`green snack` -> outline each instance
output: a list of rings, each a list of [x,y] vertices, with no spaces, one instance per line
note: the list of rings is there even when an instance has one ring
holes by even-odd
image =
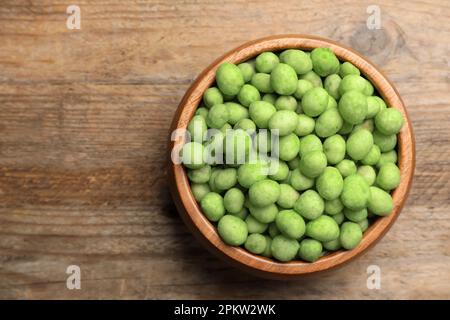
[[[214,180],[215,188],[221,191],[227,190],[233,187],[237,182],[237,170],[234,168],[225,168],[227,169],[220,170],[217,174]]]
[[[244,209],[244,204],[245,198],[244,194],[240,189],[236,188],[231,188],[225,193],[224,198],[224,206],[227,212],[233,214],[237,214],[242,211],[243,207]]]
[[[299,79],[307,80],[307,81],[311,82],[314,87],[323,87],[322,79],[321,78],[318,74],[313,71],[309,71],[309,72],[299,76]]]
[[[228,122],[229,118],[229,112],[228,107],[224,104],[215,104],[209,111],[206,120],[207,125],[211,128],[214,128],[219,129]]]
[[[397,187],[400,183],[400,169],[393,163],[388,163],[390,162],[383,164],[380,168],[377,176],[376,177],[376,182],[377,186],[387,191],[389,191]]]
[[[311,117],[315,117],[323,113],[327,107],[328,103],[329,96],[325,89],[320,87],[316,87],[309,90],[304,94],[301,102],[303,111],[305,114]]]
[[[346,143],[344,139],[341,135],[336,134],[326,138],[323,144],[323,151],[325,154],[327,158],[328,163],[334,165],[339,163],[344,159],[346,152]]]
[[[245,84],[246,83],[250,82],[255,72],[253,65],[251,63],[245,62],[247,63],[242,63],[238,65],[238,66],[243,76]]]
[[[267,241],[265,236],[260,234],[250,234],[247,238],[247,239],[245,243],[245,248],[252,253],[257,254],[262,254],[265,250],[267,245]]]
[[[209,111],[204,107],[200,107],[196,110],[195,115],[198,116],[196,115],[201,116],[202,116],[205,120]]]
[[[251,215],[248,215],[245,220],[245,222],[247,226],[248,231],[250,234],[255,233],[263,233],[267,230],[268,226],[268,224],[260,222]]]
[[[216,87],[211,87],[206,90],[203,95],[203,101],[206,107],[209,108],[217,104],[222,104],[223,102],[223,98],[222,94],[218,88]]]
[[[280,232],[277,227],[275,222],[274,222],[269,225],[268,232],[271,238],[274,238],[275,236],[280,234]]]
[[[331,200],[335,199],[339,197],[342,191],[343,187],[343,180],[342,176],[339,171],[339,170],[333,167],[326,167],[317,179],[316,182],[316,188],[321,197],[327,200]]]
[[[377,164],[379,160],[381,155],[380,149],[375,143],[367,154],[361,161],[364,165],[367,165],[372,166]]]
[[[211,191],[208,184],[206,183],[191,183],[191,189],[195,199],[196,199],[197,202],[200,202],[203,197],[208,193]]]
[[[368,229],[369,225],[369,221],[368,219],[364,219],[356,223],[360,226],[362,232],[364,232]]]
[[[275,112],[277,112],[276,108],[271,104],[267,102],[263,101],[255,101],[250,104],[249,108],[249,112],[250,118],[254,121],[258,128],[268,128],[268,124],[270,119]]]
[[[245,222],[241,219],[235,216],[231,215],[225,215],[219,220],[217,229],[220,236],[223,241],[228,244],[234,246],[239,246],[245,243],[247,239],[248,233],[247,226]]]
[[[327,250],[331,251],[335,251],[341,248],[342,247],[340,242],[339,238],[334,240],[326,242],[323,243],[323,247]]]
[[[206,122],[204,117],[200,115],[195,115],[191,120],[188,125],[188,130],[191,137],[191,141],[202,143],[206,134],[207,128]]]
[[[365,208],[358,210],[351,210],[347,208],[345,208],[343,212],[345,217],[349,220],[357,223],[367,218],[368,214],[367,209]]]
[[[341,213],[344,208],[343,204],[342,203],[339,198],[335,198],[337,199],[329,200],[325,201],[325,203],[324,210],[326,214],[331,215],[335,215]]]
[[[282,235],[278,235],[273,238],[271,246],[271,251],[274,258],[280,261],[285,262],[292,260],[296,257],[299,249],[299,245],[298,241],[294,239],[290,239]]]
[[[290,134],[296,129],[298,122],[298,118],[297,114],[293,111],[287,110],[280,110],[273,114],[269,121],[268,126],[270,130],[278,130],[278,136],[285,136]]]
[[[264,93],[273,93],[274,91],[271,84],[271,77],[269,74],[261,73],[255,73],[252,78],[251,81],[251,85],[252,85],[257,88],[259,92]]]
[[[271,103],[273,105],[275,105],[276,101],[278,97],[276,94],[271,93],[267,93],[263,95],[262,100],[263,101],[265,101]]]
[[[352,91],[357,91],[363,94],[363,93],[366,89],[366,79],[358,75],[351,74],[342,78],[342,80],[339,87],[339,92],[342,96],[343,95],[347,92]]]
[[[395,134],[391,135],[385,135],[381,133],[377,130],[373,131],[373,136],[374,144],[378,146],[381,152],[386,152],[390,151],[394,149],[397,143],[397,137]]]
[[[341,194],[341,200],[344,206],[352,210],[359,210],[367,207],[370,197],[370,193],[369,186],[366,182],[364,178],[356,174],[354,174],[349,176],[344,179],[344,185],[343,190]]]
[[[245,84],[240,90],[237,96],[238,99],[240,103],[244,106],[248,107],[252,102],[260,100],[261,98],[260,94],[257,88],[249,84]]]
[[[216,74],[216,80],[218,87],[223,94],[232,96],[238,94],[239,91],[244,84],[244,79],[242,74],[239,68],[235,65],[231,63],[225,62],[217,69]]]
[[[349,250],[354,248],[361,242],[362,238],[362,232],[361,228],[357,223],[349,222],[344,222],[341,227],[339,239],[341,244],[343,248]]]
[[[373,185],[375,181],[376,177],[376,173],[374,168],[372,166],[368,165],[363,165],[365,166],[360,166],[357,171],[357,174],[363,177],[369,186]]]
[[[313,262],[320,258],[322,253],[322,243],[316,240],[312,239],[303,239],[300,243],[299,253],[299,257],[304,260],[309,262]]]
[[[372,133],[374,130],[374,123],[373,119],[367,119],[362,122],[364,123],[359,124],[354,126],[353,131],[355,131],[361,129],[365,129]]]
[[[205,183],[209,181],[211,174],[211,166],[207,165],[203,167],[198,169],[192,169],[188,170],[188,179],[194,183]]]
[[[342,223],[345,219],[345,217],[343,213],[344,212],[341,212],[337,214],[331,216],[335,221],[338,225],[342,224]]]
[[[340,97],[339,88],[341,81],[342,80],[340,76],[336,74],[332,74],[328,76],[327,76],[324,82],[324,87],[327,92],[331,96],[335,99],[339,99]]]
[[[330,137],[335,134],[341,129],[343,124],[343,120],[337,108],[332,108],[327,110],[320,115],[316,121],[315,126],[315,131],[317,135],[322,138]]]
[[[275,104],[274,104],[277,110],[286,110],[295,111],[297,107],[298,102],[297,101],[293,96],[280,96],[276,99]]]
[[[312,83],[310,81],[303,79],[299,79],[298,81],[297,88],[294,94],[295,98],[300,99],[304,96],[305,93],[314,87]]]
[[[360,73],[359,69],[349,62],[345,62],[341,64],[339,72],[340,77],[344,78],[346,76],[351,74],[354,75],[360,75]]]
[[[229,117],[228,118],[228,122],[230,125],[234,125],[243,119],[248,118],[248,109],[241,105],[237,103],[231,102],[226,102],[225,105],[228,109],[228,113]]]
[[[297,126],[294,132],[295,132],[296,135],[301,137],[304,136],[311,134],[314,130],[315,126],[315,122],[314,119],[304,114],[299,114],[298,117],[298,121]]]
[[[305,223],[302,217],[292,210],[283,210],[278,213],[275,221],[278,229],[283,235],[289,238],[294,239],[300,239],[305,232]]]
[[[256,131],[256,125],[252,120],[245,118],[240,120],[234,125],[233,129],[238,130],[236,129],[241,129],[245,131],[250,134],[251,134]]]
[[[272,238],[268,237],[270,236],[265,236],[266,240],[266,247],[262,254],[261,255],[268,258],[272,257],[271,248]]]
[[[280,184],[280,195],[277,201],[277,203],[281,208],[286,209],[292,209],[294,206],[300,195],[291,185],[285,184]]]
[[[277,168],[272,170],[269,172],[269,176],[272,180],[281,181],[286,179],[289,173],[289,168],[285,161],[272,160],[277,162]]]
[[[274,68],[279,64],[279,59],[277,55],[271,52],[263,52],[256,58],[256,62],[255,65],[258,72],[265,73],[271,73]]]
[[[322,215],[316,219],[311,221],[306,224],[306,235],[314,239],[322,242],[326,242],[334,240],[339,237],[339,227],[335,220],[327,215]]]
[[[327,110],[334,108],[337,108],[337,103],[336,99],[334,99],[330,94],[328,98],[328,103],[326,109]]]
[[[310,57],[304,52],[300,50],[294,49],[288,49],[283,52],[280,56],[281,62],[285,63],[293,68],[298,75],[304,74],[312,70],[312,62]]]
[[[343,94],[339,101],[338,106],[339,111],[342,117],[347,123],[355,125],[363,122],[366,117],[367,113],[367,103],[366,96],[360,92],[356,91],[348,91]]]
[[[293,188],[299,191],[307,190],[307,189],[311,188],[314,184],[314,180],[313,178],[309,178],[302,174],[299,168],[296,169],[291,172],[291,176],[289,182]]]
[[[264,207],[275,203],[278,199],[280,195],[280,187],[278,183],[274,181],[269,179],[265,179],[254,183],[249,190],[249,198],[252,205],[259,207]]]
[[[386,163],[394,163],[394,165],[397,161],[397,154],[395,150],[391,150],[391,151],[383,153],[381,153],[380,158],[380,159],[376,165],[378,169],[379,168]]]
[[[321,216],[324,210],[324,201],[316,191],[310,189],[302,193],[296,202],[294,206],[294,210],[300,214],[304,218],[309,220],[313,220]]]
[[[370,189],[371,197],[369,201],[368,206],[369,211],[376,215],[380,216],[384,216],[389,215],[393,208],[393,201],[391,195],[385,191],[377,187],[372,186]]]
[[[211,192],[207,194],[201,199],[201,207],[206,217],[211,221],[218,221],[225,213],[225,209],[222,196],[220,194],[213,192]]]
[[[360,129],[355,131],[351,134],[347,140],[346,145],[347,154],[354,160],[360,160],[364,158],[371,150],[373,145],[373,136],[368,130],[364,129]]]
[[[314,151],[323,151],[322,141],[316,136],[311,134],[300,139],[300,149],[299,151],[300,157],[304,157],[307,153]]]
[[[242,165],[238,168],[237,175],[237,179],[240,185],[245,188],[249,188],[255,183],[259,181],[264,180],[267,176],[267,165],[261,162],[255,163],[247,163]]]
[[[397,134],[401,130],[404,121],[401,112],[396,109],[392,108],[387,108],[382,110],[376,115],[375,120],[375,126],[379,132],[385,135],[390,135]]]
[[[346,159],[344,159],[336,165],[336,167],[344,178],[351,175],[356,174],[357,170],[356,164],[352,160]]]
[[[204,148],[202,144],[195,142],[189,142],[184,145],[181,151],[181,160],[184,165],[185,166],[190,169],[197,169],[202,167],[205,165],[204,158]]]
[[[298,137],[298,136],[293,133],[290,134],[279,138],[279,158],[284,161],[289,161],[293,159],[298,155],[300,148],[300,141]]]
[[[325,77],[331,74],[338,73],[340,65],[339,61],[332,50],[328,48],[315,48],[311,53],[311,58],[313,65],[313,69],[319,76]]]
[[[210,178],[208,182],[209,187],[211,190],[212,191],[217,193],[221,191],[215,187],[215,179],[218,174],[221,170],[222,169],[217,169],[213,168],[211,173]]]
[[[370,119],[375,117],[381,109],[381,105],[379,101],[380,99],[379,97],[373,96],[367,96],[367,100],[368,110],[366,117],[366,119]]]
[[[275,204],[271,204],[267,206],[263,207],[257,207],[250,204],[249,209],[250,213],[254,218],[260,222],[265,224],[273,222],[278,213],[278,208]]]
[[[320,175],[323,171],[327,165],[327,159],[325,155],[322,151],[311,151],[303,156],[300,161],[299,166],[300,171],[306,176],[310,178],[314,178]]]
[[[291,95],[297,90],[298,80],[297,75],[294,69],[288,65],[283,63],[278,63],[273,69],[270,76],[270,82],[272,87],[274,91],[280,95]]]

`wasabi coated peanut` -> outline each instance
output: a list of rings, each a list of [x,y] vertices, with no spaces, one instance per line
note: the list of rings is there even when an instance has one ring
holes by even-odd
[[[251,205],[250,205],[249,209],[250,213],[255,219],[264,224],[273,222],[278,213],[278,207],[274,204],[273,204],[263,207],[258,207]]]
[[[374,168],[372,166],[366,165],[362,165],[364,166],[360,166],[357,171],[357,174],[363,177],[369,186],[373,185],[375,181],[376,177],[376,173]]]
[[[320,87],[316,87],[309,90],[304,94],[301,102],[303,111],[305,114],[311,117],[315,117],[323,113],[327,107],[328,103],[329,96],[325,89]]]
[[[365,208],[358,210],[351,210],[347,208],[346,207],[343,211],[345,217],[349,220],[356,223],[361,221],[367,218],[368,214],[367,209]]]
[[[250,188],[248,193],[250,201],[254,206],[261,207],[267,206],[274,203],[278,200],[280,193],[280,187],[278,183],[274,181],[269,179],[265,179],[254,183]]]
[[[245,188],[249,188],[255,183],[259,181],[264,180],[267,176],[268,171],[267,164],[260,162],[255,163],[249,163],[241,165],[238,169],[237,174],[237,179],[240,185]]]
[[[250,104],[249,109],[249,114],[250,118],[254,121],[258,128],[268,128],[268,125],[269,121],[273,114],[277,112],[276,108],[271,104],[267,102],[263,101],[255,101]]]
[[[207,194],[201,199],[201,207],[206,217],[211,221],[218,221],[225,213],[225,209],[222,196],[220,194],[213,192],[211,192]]]
[[[372,186],[370,189],[371,197],[369,201],[368,206],[369,211],[376,215],[380,216],[384,216],[389,215],[393,208],[393,202],[392,198],[389,193],[377,187]]]
[[[270,237],[274,238],[275,236],[280,234],[280,232],[277,227],[275,222],[274,222],[270,224],[268,230],[268,234],[269,232]]]
[[[235,216],[231,215],[225,215],[219,220],[217,229],[220,236],[223,241],[228,244],[234,246],[239,246],[245,243],[246,239],[247,241],[248,232],[246,223],[241,219]]]
[[[346,150],[348,155],[354,160],[360,160],[364,158],[368,154],[372,148],[373,144],[373,136],[368,130],[364,129],[359,129],[351,134],[348,138],[346,144]]]
[[[286,209],[292,209],[294,206],[300,195],[291,185],[285,184],[280,184],[280,195],[277,201],[277,203],[281,208]]]
[[[341,194],[341,200],[344,206],[352,210],[359,210],[367,207],[371,195],[369,187],[364,178],[356,174],[354,174],[349,176],[344,179],[344,183],[343,190]]]
[[[299,151],[300,157],[304,157],[307,153],[314,151],[323,151],[323,148],[321,140],[316,136],[312,134],[310,134],[300,139],[300,149]]]
[[[278,63],[273,69],[270,76],[270,83],[274,91],[280,95],[292,95],[297,89],[298,82],[298,78],[296,73],[294,69],[290,66],[283,63]]]
[[[397,187],[400,183],[400,169],[393,163],[384,163],[380,168],[377,176],[376,177],[376,182],[377,186],[387,191],[389,191]]]
[[[248,107],[252,102],[260,100],[261,98],[260,94],[257,88],[249,84],[245,84],[240,90],[237,96],[238,99],[240,103],[244,106]]]
[[[342,80],[340,76],[336,74],[332,74],[328,76],[327,76],[324,82],[324,87],[328,94],[335,99],[339,99],[340,97],[339,88],[341,80]]]
[[[237,170],[233,168],[225,168],[227,169],[220,170],[215,177],[214,182],[215,188],[221,191],[227,190],[233,187],[237,182]]]
[[[278,235],[273,238],[271,245],[271,251],[274,258],[280,261],[285,262],[293,260],[297,256],[299,248],[299,244],[297,240],[288,238],[282,235]]]
[[[203,167],[198,169],[192,169],[188,170],[188,179],[194,183],[205,183],[209,181],[211,174],[211,166],[207,165]]]
[[[215,104],[209,111],[206,120],[207,125],[211,128],[214,128],[219,129],[224,125],[226,124],[229,119],[229,112],[228,107],[224,104]]]
[[[358,75],[354,75],[352,74],[344,77],[340,83],[339,89],[339,93],[343,96],[346,92],[353,91],[357,91],[363,94],[366,89],[366,79]]]
[[[299,76],[299,79],[306,80],[312,83],[313,87],[323,87],[323,85],[321,77],[313,71],[311,71]]]
[[[280,58],[281,62],[285,63],[292,67],[298,75],[304,74],[312,70],[312,62],[310,57],[304,52],[300,50],[294,49],[289,49],[280,54]]]
[[[294,94],[295,98],[300,99],[304,96],[305,93],[314,87],[313,85],[310,81],[303,79],[299,79],[298,81],[297,88],[296,92]]]
[[[233,129],[238,130],[236,129],[241,129],[251,134],[256,131],[256,124],[251,120],[246,118],[240,120],[234,125]]]
[[[250,234],[247,238],[246,242],[245,243],[245,248],[250,252],[256,254],[261,254],[265,251],[267,244],[267,240],[265,236],[260,234]]]
[[[299,214],[306,219],[311,220],[315,219],[322,215],[324,208],[324,201],[316,191],[312,190],[308,190],[303,192],[295,203],[294,210]]]
[[[279,96],[276,100],[274,104],[277,110],[286,110],[295,111],[297,107],[298,102],[297,101],[294,97],[290,96]]]
[[[211,173],[210,178],[208,182],[209,188],[214,192],[221,192],[215,186],[215,179],[218,174],[221,170],[219,169],[215,169],[213,168]]]
[[[202,144],[195,142],[189,142],[184,145],[181,151],[181,160],[182,162],[187,168],[192,169],[197,169],[202,167],[205,165],[204,158],[204,148]]]
[[[231,188],[225,193],[224,198],[224,206],[227,212],[233,214],[237,214],[243,209],[244,205],[245,198],[244,194],[240,189],[236,188]]]
[[[367,113],[367,103],[366,96],[360,92],[356,91],[348,91],[343,94],[339,101],[338,106],[339,111],[342,117],[346,122],[354,125],[362,123],[366,117]]]
[[[289,168],[287,164],[283,161],[274,160],[273,167],[272,166],[268,169],[272,170],[269,172],[269,176],[272,180],[281,181],[286,179],[289,173]]]
[[[285,236],[292,239],[300,239],[305,232],[305,223],[302,217],[292,210],[283,210],[278,213],[275,220],[276,224],[279,231]]]
[[[271,248],[272,238],[266,235],[265,237],[266,239],[266,247],[262,254],[260,255],[262,255],[269,258],[272,257]]]
[[[301,159],[299,164],[299,168],[302,174],[310,178],[314,178],[320,175],[323,171],[327,165],[327,159],[325,155],[322,151],[313,151],[304,155]]]
[[[397,134],[401,130],[404,121],[401,112],[396,109],[392,108],[387,108],[382,110],[376,115],[375,120],[375,126],[379,132],[385,135],[390,135]]]
[[[298,118],[297,114],[293,111],[289,110],[280,110],[273,114],[269,121],[268,126],[270,130],[278,130],[278,136],[285,136],[290,134],[296,129],[298,122]]]
[[[316,219],[308,222],[306,225],[306,235],[314,239],[322,242],[326,242],[334,240],[338,238],[340,230],[338,225],[334,219],[326,215],[322,215]]]
[[[245,220],[247,227],[249,233],[263,233],[267,230],[268,226],[268,224],[260,222],[251,215],[248,215]]]
[[[373,95],[374,91],[374,88],[372,84],[366,79],[365,78],[366,85],[364,91],[363,89],[363,94],[367,95],[365,96],[369,96]]]
[[[316,188],[321,197],[327,200],[331,200],[335,199],[339,197],[342,191],[343,187],[343,180],[342,176],[339,171],[339,170],[333,167],[326,167],[317,179],[316,182]]]
[[[381,109],[381,106],[379,100],[381,98],[373,96],[369,96],[367,97],[368,113],[367,111],[366,119],[370,119],[375,117]]]
[[[367,154],[361,161],[364,165],[367,165],[372,166],[377,164],[380,158],[381,154],[380,148],[379,148],[375,143]]]
[[[299,253],[299,257],[304,260],[309,262],[313,262],[320,258],[322,253],[322,243],[316,240],[312,239],[303,239],[300,243]]]
[[[344,208],[343,204],[342,203],[339,198],[335,198],[337,199],[329,200],[325,201],[325,203],[324,210],[326,214],[331,215],[335,215],[339,213],[341,213]]]
[[[337,103],[336,99],[335,99],[330,95],[329,94],[328,101],[328,102],[326,110],[332,109],[333,108],[337,108]]]
[[[300,191],[306,190],[310,188],[314,185],[314,180],[313,178],[309,178],[302,174],[299,168],[297,168],[292,171],[289,181],[290,184],[295,190]]]
[[[361,228],[357,223],[351,222],[344,222],[341,227],[339,239],[342,246],[344,248],[348,250],[355,248],[361,241],[362,239],[362,232]]]
[[[359,69],[349,62],[345,62],[341,64],[339,72],[340,77],[344,77],[351,74],[360,76],[360,72]]]
[[[285,136],[279,138],[279,158],[284,161],[289,161],[293,159],[298,155],[300,148],[300,140],[296,134],[292,133]]]
[[[339,61],[332,50],[328,48],[315,48],[311,53],[311,58],[313,65],[313,70],[319,75],[323,77],[333,74],[338,72],[340,66]]]
[[[279,64],[279,59],[277,55],[271,52],[264,52],[257,56],[255,63],[255,66],[258,72],[265,73],[271,73],[274,68]]]
[[[252,85],[257,88],[259,92],[264,93],[273,93],[274,91],[271,84],[271,77],[269,74],[261,73],[255,73],[252,78],[251,81],[251,85]]]
[[[344,178],[351,175],[356,174],[357,170],[356,164],[352,160],[346,159],[344,159],[336,165],[336,167]]]
[[[315,131],[318,137],[325,138],[331,136],[337,133],[341,128],[343,124],[343,120],[340,114],[336,108],[332,108],[327,110],[320,115],[316,121],[315,126]]]
[[[337,164],[343,160],[345,156],[346,152],[346,143],[344,139],[341,135],[336,134],[329,137],[324,140],[323,145],[323,151],[325,154],[327,158],[328,163],[333,165]]]
[[[397,153],[395,150],[391,150],[391,151],[383,153],[382,154],[381,152],[380,159],[376,165],[378,169],[379,168],[386,163],[394,163],[394,165],[397,161]]]
[[[379,148],[381,152],[386,152],[390,151],[394,149],[397,143],[397,137],[394,133],[394,135],[385,135],[381,133],[377,130],[376,129],[373,133],[373,138],[374,142]]]
[[[337,214],[331,216],[335,221],[338,225],[342,224],[342,223],[345,219],[345,217],[343,213],[344,212],[341,212]]]
[[[251,79],[255,72],[253,65],[250,63],[246,62],[238,65],[238,67],[240,70],[243,76],[245,84],[251,81]]]
[[[336,239],[331,241],[325,242],[322,244],[324,249],[331,251],[335,251],[341,248],[340,240],[338,239]]]
[[[221,64],[216,73],[216,80],[218,87],[223,94],[232,96],[237,95],[244,83],[244,79],[242,74],[239,68],[235,65],[231,63],[226,62]]]
[[[224,100],[222,94],[219,89],[215,87],[211,87],[204,92],[203,97],[203,101],[206,107],[209,108],[217,104],[222,104]]]
[[[200,115],[195,115],[191,120],[188,125],[188,130],[191,137],[191,140],[195,142],[202,143],[206,134],[207,128],[208,130],[207,125],[204,117]]]
[[[225,105],[228,109],[228,122],[230,125],[234,125],[243,119],[248,118],[248,109],[241,105],[237,103],[231,102],[226,102]]]
[[[265,101],[271,103],[273,105],[277,104],[276,103],[276,101],[278,97],[276,94],[271,93],[267,93],[263,95],[262,100],[263,101]]]
[[[298,123],[296,128],[294,132],[295,132],[296,135],[301,137],[304,136],[311,134],[314,130],[315,126],[315,120],[312,118],[304,114],[299,114],[298,117]]]
[[[197,202],[200,202],[203,197],[208,193],[211,191],[208,184],[206,183],[191,183],[191,189],[195,199],[196,199]]]

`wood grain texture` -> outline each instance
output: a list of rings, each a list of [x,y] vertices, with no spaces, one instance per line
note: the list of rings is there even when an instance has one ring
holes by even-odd
[[[284,1],[282,6],[273,1],[229,1],[225,4],[215,1],[75,1],[81,8],[82,30],[66,30],[66,1],[25,1],[0,2],[0,298],[278,298],[282,299],[411,298],[450,298],[450,157],[449,50],[450,32],[448,23],[450,8],[446,1],[379,1],[383,29],[370,31],[366,26],[368,2],[352,1]],[[376,63],[395,85],[404,100],[413,124],[416,139],[417,161],[415,178],[409,199],[398,220],[383,240],[364,256],[341,269],[318,276],[287,283],[260,279],[238,272],[205,251],[187,231],[178,216],[169,195],[165,172],[165,151],[171,119],[182,96],[193,80],[208,64],[225,52],[249,40],[273,34],[313,34],[333,39],[357,50]],[[82,290],[67,290],[65,270],[70,263],[80,265],[82,274]],[[380,266],[382,273],[381,290],[368,290],[366,268],[372,264]]]

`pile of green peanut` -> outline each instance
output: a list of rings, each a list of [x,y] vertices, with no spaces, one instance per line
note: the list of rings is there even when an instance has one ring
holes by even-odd
[[[378,217],[389,215],[394,207],[391,193],[400,183],[400,171],[397,165],[397,136],[404,123],[403,114],[396,109],[388,107],[369,81],[361,75],[360,70],[349,62],[340,62],[330,48],[316,48],[310,52],[294,49],[277,52],[265,52],[250,60],[239,64],[222,63],[217,70],[215,84],[204,92],[203,99],[188,126],[189,137],[180,152],[180,159],[186,168],[192,192],[204,215],[217,226],[218,234],[225,243],[232,246],[241,246],[252,253],[285,262],[297,259],[312,263],[329,252],[342,249],[349,250],[358,246],[370,224]],[[204,155],[220,144],[224,153],[215,152],[213,162]],[[244,148],[244,155],[234,152],[238,144]],[[219,161],[225,158],[232,159],[236,162]],[[272,139],[278,141],[275,151]],[[214,129],[212,134],[206,134],[210,129]]]

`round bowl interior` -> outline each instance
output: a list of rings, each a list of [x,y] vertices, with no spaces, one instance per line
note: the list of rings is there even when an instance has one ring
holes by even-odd
[[[398,164],[401,171],[401,183],[392,194],[394,205],[392,212],[389,216],[379,218],[367,229],[361,242],[355,249],[347,251],[337,251],[324,256],[313,263],[298,261],[283,263],[264,257],[252,254],[241,248],[227,245],[220,238],[215,227],[202,213],[191,191],[186,172],[182,165],[176,165],[169,159],[169,173],[171,193],[181,217],[190,230],[208,249],[221,258],[244,270],[256,275],[271,278],[288,278],[315,273],[339,266],[355,258],[377,242],[390,228],[398,216],[404,204],[411,186],[415,163],[415,144],[411,124],[403,102],[395,88],[383,74],[368,60],[353,50],[326,39],[303,35],[283,35],[264,38],[249,42],[232,50],[215,61],[202,72],[186,92],[174,116],[171,131],[180,128],[186,128],[202,98],[204,91],[212,85],[215,80],[215,71],[222,62],[240,63],[266,51],[278,51],[290,48],[295,48],[305,50],[311,50],[317,47],[330,47],[341,61],[349,61],[361,70],[362,74],[370,81],[388,105],[401,111],[404,116],[405,123],[398,137]],[[180,138],[170,142],[169,151],[180,147],[184,140]]]

